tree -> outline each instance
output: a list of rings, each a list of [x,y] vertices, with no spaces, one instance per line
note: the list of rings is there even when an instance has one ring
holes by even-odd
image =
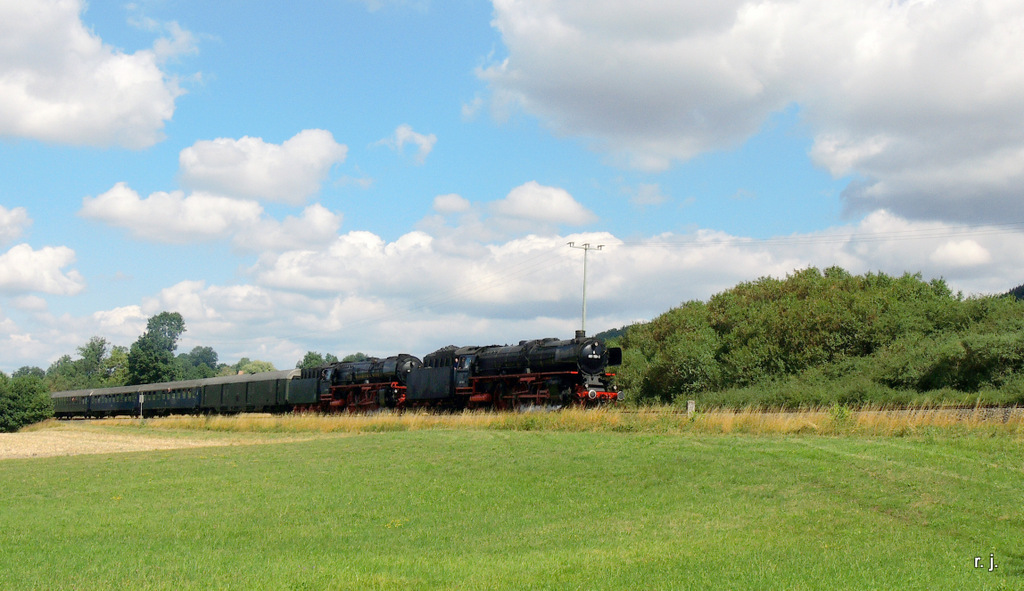
[[[73,359],[68,355],[63,355],[55,361],[42,376],[51,391],[59,391],[118,386],[125,385],[127,381],[127,348],[119,346],[111,347],[105,338],[94,336],[84,345],[77,348],[79,359]],[[22,368],[20,371],[32,368]]]
[[[241,374],[251,374],[260,373],[277,370],[271,362],[259,360],[252,360],[247,357],[242,357],[238,362],[232,365],[221,365],[217,375],[220,376],[227,376]]]
[[[65,354],[53,362],[48,368],[45,373],[45,378],[50,387],[51,391],[62,391],[80,389],[81,383],[77,366],[69,355]]]
[[[951,390],[973,393],[1006,386],[1005,400],[1016,401],[1024,378],[1024,303],[1005,297],[962,298],[940,279],[924,281],[919,273],[890,276],[879,272],[856,276],[836,266],[822,270],[811,268],[796,271],[783,279],[768,277],[740,284],[703,302],[689,302],[648,322],[630,327],[622,341],[624,361],[618,381],[635,399],[664,401],[701,396],[707,404],[763,404],[767,406],[879,401],[893,390],[920,392]]]
[[[177,358],[177,363],[179,367],[179,374],[182,379],[200,379],[212,377],[216,374],[216,370],[218,367],[218,354],[214,351],[212,347],[207,347],[196,346],[188,353],[179,354]]]
[[[47,389],[42,379],[35,375],[21,376],[11,379],[0,371],[0,432],[14,432],[26,425],[32,424],[47,419],[53,415],[52,402]]]
[[[337,357],[329,353],[323,355],[318,352],[312,351],[308,351],[305,355],[303,359],[296,363],[295,367],[299,369],[305,369],[319,367],[321,366],[338,362]]]
[[[248,361],[246,364],[238,366],[238,373],[251,374],[261,373],[277,370],[271,362],[256,360],[252,361]]]
[[[82,375],[87,387],[98,386],[104,382],[106,377],[103,373],[104,360],[107,355],[107,351],[108,343],[104,337],[93,336],[87,344],[82,346],[77,349],[81,359],[77,362],[78,368],[78,373]]]
[[[129,348],[122,346],[114,346],[109,355],[104,361],[103,370],[107,378],[106,386],[110,387],[128,385],[128,360]]]
[[[32,376],[37,377],[41,379],[45,378],[45,372],[42,368],[34,366],[23,366],[14,372],[11,377],[14,378]]]
[[[179,313],[164,311],[148,320],[146,330],[132,346],[128,354],[128,383],[132,385],[173,381],[178,377],[174,354],[179,336],[186,330],[183,318]]]
[[[206,365],[212,369],[217,367],[219,363],[219,356],[213,348],[208,346],[195,346],[188,355],[189,361],[193,366]]]

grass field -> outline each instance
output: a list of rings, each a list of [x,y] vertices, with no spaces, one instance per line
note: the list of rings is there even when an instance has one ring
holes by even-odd
[[[749,416],[643,419],[612,413],[473,418],[362,417],[354,423],[291,423],[274,418],[204,419],[91,424],[74,428],[220,437],[219,431],[246,430],[271,444],[0,461],[0,589],[626,589],[1024,589],[1024,445],[1020,425],[966,427],[937,421],[882,427],[842,413],[826,412],[774,431],[763,427],[784,420]],[[306,441],[276,441],[280,433],[303,433]]]

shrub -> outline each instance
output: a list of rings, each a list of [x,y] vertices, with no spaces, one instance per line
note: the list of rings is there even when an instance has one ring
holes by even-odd
[[[36,376],[23,376],[11,379],[0,372],[0,432],[14,432],[24,426],[44,420],[53,416],[52,401],[42,379]]]
[[[813,268],[797,271],[783,279],[767,277],[738,285],[703,302],[691,300],[645,324],[631,325],[622,340],[624,362],[619,374],[633,401],[642,402],[696,399],[716,405],[799,408],[808,405],[902,404],[913,401],[956,403],[966,400],[1001,401],[1020,400],[1024,389],[1024,302],[1004,297],[962,298],[940,280],[924,281],[918,273],[894,277],[880,273],[855,276],[835,266],[823,271]]]

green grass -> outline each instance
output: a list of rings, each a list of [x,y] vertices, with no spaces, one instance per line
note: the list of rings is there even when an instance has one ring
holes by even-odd
[[[749,407],[738,410],[709,408],[691,415],[671,406],[584,409],[573,408],[552,412],[492,412],[470,411],[448,414],[421,412],[380,412],[373,414],[309,414],[206,416],[180,416],[146,420],[145,425],[151,431],[170,435],[193,434],[213,437],[228,434],[270,436],[407,431],[428,430],[481,430],[684,434],[688,435],[733,433],[756,434],[820,434],[865,436],[922,434],[1024,437],[1024,413],[1018,408],[991,409],[966,407],[887,408],[875,406],[850,407],[833,405],[829,407],[806,408],[796,411],[778,412]],[[132,419],[91,420],[88,425],[99,428],[112,427],[124,428]],[[31,428],[55,428],[55,421],[48,421]]]
[[[323,436],[310,441],[172,451],[0,461],[0,589],[688,589],[1015,589],[1024,587],[1024,447],[1018,434],[913,434],[904,437],[524,431],[438,429]],[[995,554],[996,572],[972,568],[977,555],[987,567],[990,553]]]

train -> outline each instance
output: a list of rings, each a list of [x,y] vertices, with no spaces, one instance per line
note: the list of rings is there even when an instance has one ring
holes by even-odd
[[[56,392],[51,394],[56,418],[197,414],[370,412],[382,409],[400,410],[422,408],[452,411],[471,409],[511,410],[527,406],[592,406],[613,403],[623,398],[607,369],[621,364],[622,350],[578,331],[572,339],[549,338],[521,341],[517,345],[447,346],[419,358],[405,353],[382,358],[337,362],[318,367],[129,386]]]

